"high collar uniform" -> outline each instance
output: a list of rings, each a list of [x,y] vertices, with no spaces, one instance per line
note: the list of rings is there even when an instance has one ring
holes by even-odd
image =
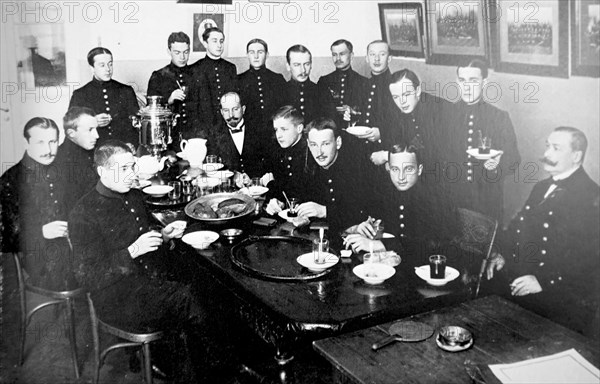
[[[196,137],[195,127],[198,122],[198,99],[197,101],[198,92],[195,88],[191,67],[187,65],[184,67],[178,67],[172,63],[160,69],[153,72],[149,80],[147,96],[161,96],[164,104],[167,105],[169,98],[174,91],[182,86],[189,86],[185,101],[175,100],[171,106],[174,113],[179,114],[176,125],[172,128],[172,135],[175,147],[178,148],[179,136],[185,139]]]
[[[305,119],[305,125],[318,116],[320,111],[319,108],[318,86],[309,79],[303,82],[299,82],[293,79],[289,79],[285,88],[285,97],[284,95],[285,102],[281,105],[291,105],[301,111]]]
[[[82,196],[93,188],[98,180],[99,176],[94,166],[94,150],[87,150],[76,144],[67,138],[59,148],[54,164],[58,167],[61,179],[64,183],[65,191],[65,196],[64,200],[69,212],[75,204]]]
[[[501,240],[499,250],[506,260],[506,272],[510,280],[525,275],[535,275],[542,288],[542,292],[514,298],[518,303],[542,315],[578,331],[585,333],[598,306],[598,273],[600,273],[600,245],[598,236],[600,215],[599,208],[600,189],[596,183],[592,181],[583,168],[579,168],[574,174],[557,183],[557,188],[544,199],[544,196],[554,182],[551,177],[536,184],[524,206],[512,222]]]
[[[284,92],[286,81],[282,74],[273,72],[264,66],[257,70],[251,67],[246,71],[238,75],[238,84],[241,94],[243,102],[246,106],[246,114],[257,120],[260,124],[260,128],[269,131],[272,126],[271,117],[276,110],[283,105],[281,104]]]
[[[362,93],[367,79],[350,68],[344,71],[337,70],[321,77],[317,83],[319,92],[319,102],[323,115],[331,118],[335,118],[337,123],[343,124],[341,117],[336,111],[336,107],[345,105],[354,106],[360,106]]]
[[[116,139],[133,144],[137,146],[139,143],[139,133],[133,126],[129,117],[138,113],[139,107],[135,93],[132,87],[129,86],[112,79],[108,81],[101,81],[94,78],[88,83],[74,92],[70,101],[69,108],[76,106],[90,108],[97,114],[106,113],[111,115],[112,119],[111,123],[107,126],[98,128],[99,139],[97,145],[101,144],[108,139]]]
[[[378,75],[371,75],[371,77],[366,79],[360,98],[361,103],[360,108],[361,115],[357,125],[362,125],[372,127],[378,127],[381,131],[385,129],[384,122],[384,117],[393,104],[389,90],[389,86],[391,79],[391,73],[389,69]],[[381,144],[372,142],[365,140],[364,143],[373,151],[380,149]]]
[[[66,195],[64,185],[61,179],[59,169],[55,164],[45,165],[38,163],[25,154],[22,160],[4,173],[0,179],[0,204],[3,210],[2,219],[4,230],[2,234],[2,252],[22,252],[24,257],[24,266],[33,284],[52,290],[74,289],[77,285],[72,274],[70,249],[67,238],[45,239],[41,227],[56,220],[67,221],[67,207],[64,200]]]
[[[283,191],[289,197],[296,197],[301,199],[307,195],[307,190],[312,182],[308,175],[307,171],[315,167],[314,159],[308,149],[307,144],[305,139],[301,138],[295,145],[285,149],[278,146],[273,152],[273,158],[271,161],[274,179],[268,184],[269,190],[266,197],[267,202],[272,198],[276,198],[284,202]]]

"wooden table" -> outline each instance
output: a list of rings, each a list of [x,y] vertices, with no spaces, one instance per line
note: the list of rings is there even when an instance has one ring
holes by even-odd
[[[469,350],[453,353],[444,351],[437,347],[435,340],[436,333],[426,341],[415,343],[404,343],[396,342],[375,352],[370,346],[386,336],[390,323],[313,342],[313,347],[332,364],[336,383],[384,384],[389,383],[472,383],[464,368],[464,360],[470,360],[481,368],[487,383],[498,382],[489,369],[487,364],[511,363],[552,354],[573,348],[597,368],[600,362],[600,352],[598,344],[590,341],[580,335],[497,296],[489,296],[475,300],[410,317],[410,320],[423,322],[437,328],[446,325],[460,325],[471,331],[474,336],[474,344]]]

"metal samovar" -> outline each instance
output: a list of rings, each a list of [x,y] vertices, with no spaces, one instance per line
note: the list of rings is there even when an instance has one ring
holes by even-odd
[[[171,131],[176,124],[179,115],[174,113],[168,108],[162,105],[162,96],[147,96],[147,106],[139,110],[138,114],[131,117],[133,126],[139,130],[139,144],[154,156],[158,156],[167,149],[167,145],[172,142]]]

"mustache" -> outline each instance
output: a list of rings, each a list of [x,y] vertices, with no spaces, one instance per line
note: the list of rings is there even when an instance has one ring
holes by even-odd
[[[52,153],[48,153],[48,154],[43,155],[40,157],[45,158],[54,158],[56,155]]]
[[[557,164],[557,162],[553,162],[545,157],[543,157],[539,159],[539,161],[545,164],[551,165],[552,166],[556,166]]]

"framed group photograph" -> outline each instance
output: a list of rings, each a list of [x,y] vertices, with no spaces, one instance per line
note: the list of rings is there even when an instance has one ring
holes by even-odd
[[[600,77],[600,0],[576,0],[571,2],[571,36],[572,56],[571,69],[572,75],[581,76]]]
[[[396,56],[423,58],[425,57],[425,52],[423,40],[423,11],[421,3],[392,3],[390,4],[379,4],[379,11],[382,37],[389,45],[391,55]]]
[[[193,52],[207,52],[202,42],[202,35],[204,31],[208,28],[213,27],[217,27],[224,31],[224,14],[215,14],[193,13],[193,26],[192,49]]]
[[[427,60],[428,64],[459,65],[469,59],[477,58],[488,61],[488,30],[486,22],[487,16],[487,9],[485,0],[477,0],[461,2],[449,0],[426,0],[426,10],[428,30],[428,42],[429,52]]]
[[[496,13],[489,16],[495,41],[494,52],[495,70],[499,72],[521,73],[530,75],[564,77],[568,77],[568,1],[548,0],[534,1],[528,0],[526,1],[499,1],[496,6],[492,7]]]

